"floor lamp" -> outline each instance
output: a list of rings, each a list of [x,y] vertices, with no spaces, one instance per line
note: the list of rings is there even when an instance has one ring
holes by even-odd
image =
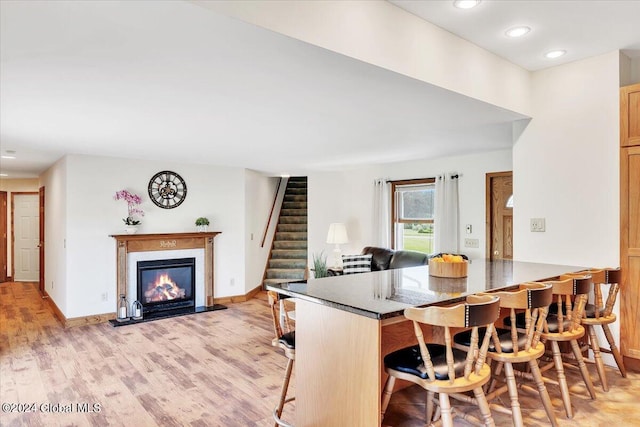
[[[330,244],[335,244],[335,247],[333,251],[334,255],[334,263],[333,268],[337,269],[341,267],[341,250],[339,245],[348,243],[348,237],[345,224],[343,223],[331,223],[329,229],[326,242]]]

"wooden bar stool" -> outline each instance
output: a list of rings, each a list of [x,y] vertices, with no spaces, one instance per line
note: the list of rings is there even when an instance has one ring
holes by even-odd
[[[283,409],[285,404],[294,401],[295,397],[287,398],[288,388],[295,358],[295,331],[289,330],[287,321],[281,322],[281,317],[287,319],[287,315],[281,316],[280,310],[284,309],[284,304],[282,304],[279,296],[276,292],[268,291],[268,300],[271,311],[275,336],[272,342],[272,346],[282,348],[287,359],[288,359],[278,404],[273,413],[273,417],[275,422],[274,426],[291,427],[293,426],[281,419]],[[283,329],[283,323],[285,324],[286,332]]]
[[[479,295],[490,295],[500,297],[500,307],[509,309],[510,324],[517,324],[516,316],[521,317],[525,327],[522,331],[516,328],[506,329],[496,328],[492,335],[492,343],[489,347],[487,356],[491,361],[495,362],[494,377],[499,377],[503,366],[505,370],[504,385],[494,390],[492,384],[486,396],[489,402],[498,396],[508,391],[511,404],[510,414],[516,427],[524,426],[518,395],[516,380],[516,376],[523,377],[533,380],[537,386],[537,390],[550,422],[553,427],[558,425],[550,398],[538,366],[538,359],[545,353],[545,345],[539,340],[544,329],[548,308],[552,301],[552,285],[543,283],[527,283],[519,285],[517,289],[512,291],[503,291]],[[471,331],[465,331],[455,335],[454,340],[458,349],[468,349],[471,342]],[[526,363],[530,369],[529,373],[515,371],[513,365],[517,363]],[[490,405],[492,409],[503,411],[503,406]],[[516,314],[516,310],[525,310]]]
[[[585,335],[585,329],[581,324],[582,318],[587,301],[588,295],[591,291],[593,284],[591,276],[583,276],[579,277],[569,277],[547,282],[553,286],[553,294],[556,299],[554,311],[550,308],[542,335],[542,340],[551,346],[552,361],[540,368],[543,373],[555,367],[557,375],[557,382],[553,382],[559,385],[567,418],[573,418],[573,413],[568,386],[564,370],[562,355],[559,343],[564,342],[569,344],[591,399],[596,399],[595,390],[577,340]],[[518,324],[518,328],[525,325]]]
[[[405,317],[413,321],[414,330],[418,344],[388,354],[384,359],[385,370],[389,375],[382,396],[381,414],[383,418],[391,397],[396,378],[403,379],[419,385],[427,390],[426,419],[428,424],[434,415],[434,395],[439,392],[439,409],[443,426],[448,427],[453,426],[453,417],[457,415],[451,408],[449,397],[457,397],[458,393],[473,391],[482,416],[484,425],[495,426],[482,386],[490,379],[490,368],[485,362],[487,351],[494,326],[493,322],[498,318],[500,307],[498,298],[494,296],[482,296],[472,295],[466,297],[466,302],[448,307],[407,308],[404,312]],[[467,352],[453,348],[450,327],[472,328],[471,344]],[[425,344],[421,324],[443,326],[445,345],[429,343]],[[484,326],[486,332],[483,337],[479,337],[479,326]]]
[[[619,289],[619,285],[621,274],[619,269],[608,269],[592,269],[566,276],[583,275],[587,274],[591,275],[594,284],[593,291],[593,304],[588,303],[585,308],[585,314],[582,320],[582,324],[586,327],[588,339],[588,344],[594,355],[594,360],[601,383],[602,387],[605,392],[609,389],[605,373],[604,364],[600,354],[601,352],[612,354],[619,369],[622,376],[626,378],[626,371],[622,357],[611,332],[608,325],[616,321],[617,317],[613,311]],[[601,347],[595,331],[595,326],[601,326],[610,348],[605,348]],[[603,304],[603,298],[602,285],[609,285],[609,291],[607,296],[606,303]]]

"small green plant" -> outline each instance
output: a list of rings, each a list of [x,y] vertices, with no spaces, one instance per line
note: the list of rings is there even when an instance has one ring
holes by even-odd
[[[207,217],[200,217],[196,219],[195,224],[197,226],[208,226],[210,223]]]
[[[315,278],[322,278],[328,276],[327,263],[327,257],[322,250],[319,254],[313,253],[314,275]]]

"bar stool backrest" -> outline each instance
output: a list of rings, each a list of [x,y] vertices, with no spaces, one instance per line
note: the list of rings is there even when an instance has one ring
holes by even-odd
[[[579,272],[565,275],[573,277],[587,274],[592,276],[593,283],[594,313],[595,318],[606,317],[610,316],[616,301],[619,290],[619,285],[621,274],[620,269],[607,268],[602,269],[590,269]],[[609,285],[609,291],[607,297],[606,304],[603,304],[603,298],[602,285]]]
[[[454,383],[455,377],[453,348],[450,327],[472,328],[472,334],[471,345],[467,353],[464,372],[464,378],[468,380],[473,370],[477,375],[484,365],[492,333],[494,329],[494,322],[498,318],[500,310],[500,302],[498,297],[489,295],[469,295],[464,303],[445,307],[435,306],[420,308],[409,308],[404,311],[405,317],[413,321],[414,329],[418,342],[423,363],[430,381],[435,381],[435,373],[429,352],[425,343],[420,323],[438,326],[443,326],[445,330],[446,361],[447,365],[449,382]],[[479,339],[478,334],[479,325],[485,327],[486,331],[480,348],[478,348]]]
[[[519,285],[516,290],[494,292],[480,294],[483,295],[492,295],[500,297],[500,306],[503,308],[509,308],[510,312],[509,316],[511,325],[517,325],[516,310],[525,310],[525,328],[524,332],[526,337],[524,351],[528,351],[537,346],[544,328],[549,305],[552,303],[553,295],[553,288],[551,284],[547,283],[525,283]],[[511,327],[511,336],[514,356],[517,356],[519,351],[519,340],[517,327]],[[496,332],[494,331],[493,338],[497,353],[501,353],[501,346]]]
[[[568,332],[576,331],[580,325],[589,294],[593,287],[593,281],[591,275],[584,275],[580,276],[574,275],[561,275],[559,280],[545,282],[553,285],[553,294],[556,298],[558,322],[558,333],[564,333],[564,316],[570,321]],[[564,298],[564,306],[567,313],[563,313],[563,296]]]
[[[292,329],[288,321],[287,315],[281,317],[280,308],[281,310],[280,301],[280,297],[278,293],[273,291],[267,291],[268,301],[271,313],[273,323],[274,333],[274,342],[276,342],[286,333],[291,332]],[[284,318],[284,329],[283,327],[281,319]]]

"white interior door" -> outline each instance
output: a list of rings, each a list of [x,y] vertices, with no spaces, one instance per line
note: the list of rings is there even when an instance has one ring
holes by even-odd
[[[14,245],[14,265],[15,269],[14,276],[14,281],[24,281],[37,282],[39,279],[39,221],[38,194],[16,194],[13,199],[14,205],[14,234],[15,238]]]

